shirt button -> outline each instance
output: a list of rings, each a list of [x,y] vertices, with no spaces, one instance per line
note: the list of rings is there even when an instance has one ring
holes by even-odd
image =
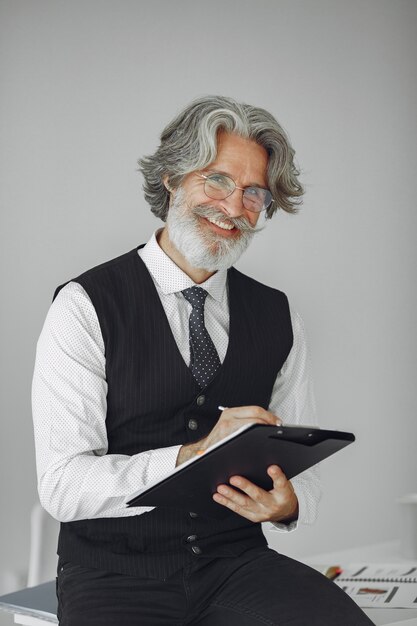
[[[197,430],[198,426],[198,422],[196,419],[192,418],[188,421],[188,428],[191,430]]]
[[[202,549],[198,546],[192,546],[192,551],[195,555],[199,555],[202,554]]]
[[[191,535],[189,536],[188,536],[186,540],[188,543],[192,543],[196,541],[198,537],[196,536],[198,535]]]
[[[204,395],[200,395],[199,397],[198,395],[196,402],[198,406],[202,406],[205,402],[205,397]]]
[[[189,512],[189,516],[194,519],[198,517],[198,514],[194,512]]]

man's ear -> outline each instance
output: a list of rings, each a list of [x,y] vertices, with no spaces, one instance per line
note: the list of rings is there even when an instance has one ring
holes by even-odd
[[[166,175],[163,179],[163,183],[166,189],[171,193],[173,190],[169,183],[169,177],[167,176]]]

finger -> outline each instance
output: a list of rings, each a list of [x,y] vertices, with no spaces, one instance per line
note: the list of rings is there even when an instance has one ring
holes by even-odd
[[[240,507],[245,507],[250,503],[250,499],[243,493],[234,489],[228,485],[219,485],[217,488],[217,492],[222,496],[231,501],[235,504]]]
[[[271,478],[273,482],[273,489],[281,489],[286,487],[288,481],[286,476],[280,467],[276,465],[268,466],[267,473]]]
[[[250,509],[244,506],[241,506],[232,499],[227,497],[223,495],[218,492],[215,492],[212,497],[215,502],[225,507],[239,515],[253,522],[259,521],[257,518],[257,514]]]
[[[236,487],[242,491],[253,501],[260,504],[264,504],[269,500],[270,496],[269,492],[256,485],[247,479],[241,476],[232,476],[229,480],[230,484]]]
[[[280,418],[268,411],[258,406],[241,406],[239,407],[234,407],[226,409],[223,413],[228,417],[232,417],[236,419],[250,419],[274,425],[281,424],[282,422],[281,418]]]

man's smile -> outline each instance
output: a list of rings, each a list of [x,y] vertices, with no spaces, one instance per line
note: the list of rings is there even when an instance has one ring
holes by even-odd
[[[240,231],[231,223],[220,218],[210,217],[200,217],[207,225],[211,230],[219,234],[224,237],[230,238],[232,237],[236,237]]]
[[[227,230],[232,230],[235,226],[229,222],[224,221],[219,218],[207,218],[210,222],[215,224],[221,228]]]

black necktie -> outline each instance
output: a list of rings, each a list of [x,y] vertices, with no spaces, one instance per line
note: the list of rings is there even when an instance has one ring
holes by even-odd
[[[221,364],[219,357],[213,342],[204,324],[204,305],[208,292],[200,287],[194,286],[182,291],[183,295],[192,306],[192,310],[189,319],[189,330],[190,352],[191,359],[190,364],[190,368],[193,375],[196,380],[203,389],[213,377]]]

